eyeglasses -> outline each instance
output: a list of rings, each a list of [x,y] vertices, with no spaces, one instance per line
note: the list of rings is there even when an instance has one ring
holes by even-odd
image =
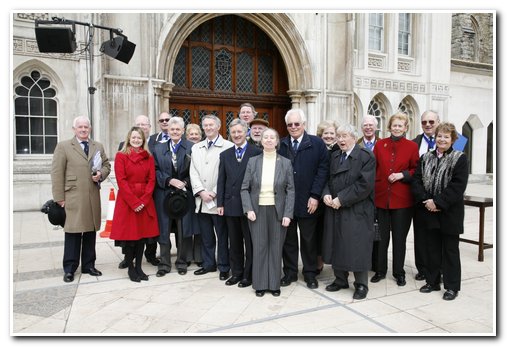
[[[296,127],[296,128],[300,126],[302,124],[298,122],[294,122],[296,123],[288,123],[287,126],[289,128]]]
[[[435,124],[435,121],[434,120],[431,120],[427,121],[421,121],[421,124],[424,125],[428,124],[429,123],[431,125]]]
[[[165,123],[169,122],[170,118],[167,118],[163,119],[159,119],[159,123],[160,123],[167,122]]]

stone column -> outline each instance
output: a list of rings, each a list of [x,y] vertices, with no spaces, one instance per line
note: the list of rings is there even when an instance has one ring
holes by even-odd
[[[316,103],[318,95],[320,94],[320,90],[313,89],[309,89],[305,91],[304,90],[304,94],[307,107],[306,115],[307,117],[307,122],[306,129],[308,133],[312,134],[316,133],[317,126],[321,119],[320,115],[316,114],[318,112]]]
[[[300,90],[290,90],[286,92],[288,93],[288,94],[291,99],[292,107],[293,109],[297,109],[301,107],[300,104],[300,103],[302,96],[302,91]]]
[[[169,112],[170,102],[169,104],[170,95],[174,86],[174,84],[170,82],[166,82],[168,83],[164,83],[162,87],[163,91],[163,97],[160,103],[160,108],[159,113],[165,111]]]

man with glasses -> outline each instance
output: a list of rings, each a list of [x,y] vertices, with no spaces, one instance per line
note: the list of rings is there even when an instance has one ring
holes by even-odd
[[[159,121],[160,132],[151,136],[150,135],[149,144],[150,142],[159,143],[163,143],[167,142],[170,138],[169,133],[169,121],[172,116],[172,115],[166,112],[162,112],[159,116],[158,123]],[[150,150],[151,152],[151,147]]]
[[[426,110],[421,117],[421,125],[423,133],[418,135],[413,141],[419,146],[419,156],[421,156],[427,152],[436,148],[435,141],[435,131],[440,122],[439,116],[437,112],[432,110]],[[416,216],[414,216],[414,244],[415,264],[418,272],[414,278],[418,281],[425,280],[425,261],[424,257],[425,247],[424,240],[425,242],[425,235],[420,232],[420,228],[418,226],[421,221],[418,221]]]
[[[315,289],[319,287],[316,278],[318,271],[318,264],[317,257],[318,253],[316,228],[318,219],[316,212],[324,187],[327,181],[329,170],[329,156],[327,148],[321,138],[309,134],[305,131],[306,119],[304,112],[300,109],[292,109],[287,112],[285,119],[289,135],[281,140],[279,154],[291,160],[294,174],[295,196],[294,216],[288,228],[285,242],[283,248],[283,266],[284,276],[281,280],[281,286],[287,286],[298,279],[298,257],[299,253],[298,240],[298,226],[300,231],[299,239],[301,244],[301,256],[303,264],[303,275],[308,288]]]

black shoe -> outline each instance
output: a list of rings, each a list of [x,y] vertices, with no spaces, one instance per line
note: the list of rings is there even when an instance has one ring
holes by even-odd
[[[237,284],[239,281],[240,283],[241,278],[239,277],[233,276],[229,278],[225,283],[225,285],[229,286]]]
[[[161,261],[157,258],[149,258],[151,259],[146,259],[148,263],[152,264],[154,266],[158,266],[160,262]]]
[[[443,300],[450,301],[450,300],[454,300],[458,295],[458,291],[453,290],[449,289],[443,294]]]
[[[289,286],[292,282],[296,282],[297,280],[297,278],[290,277],[286,275],[282,278],[280,283],[282,287]]]
[[[135,269],[132,265],[129,265],[128,272],[128,276],[131,281],[136,282],[141,282],[140,276],[139,275]]]
[[[332,282],[332,283],[326,286],[325,289],[326,291],[333,292],[339,291],[341,289],[345,289],[349,288],[349,285],[341,285],[335,282]]]
[[[124,260],[123,260],[119,263],[118,268],[120,269],[124,269],[128,267],[128,265],[126,261]]]
[[[204,263],[200,262],[195,262],[195,263],[198,267],[202,267],[202,264]]]
[[[187,273],[187,269],[178,269],[178,274],[181,275],[185,275]]]
[[[150,280],[149,279],[148,275],[145,274],[142,270],[143,269],[136,269],[136,271],[140,280],[146,281]]]
[[[261,297],[264,296],[265,292],[265,290],[256,290],[256,295],[257,297]]]
[[[251,285],[251,281],[250,281],[246,279],[242,279],[238,284],[238,287],[242,288],[249,287]]]
[[[368,288],[366,286],[359,284],[358,286],[357,284],[355,291],[353,295],[353,299],[358,300],[365,299],[366,297],[368,292]]]
[[[375,283],[379,282],[380,280],[385,279],[386,275],[379,272],[376,272],[374,276],[371,278],[370,282]]]
[[[74,280],[74,274],[72,273],[65,273],[63,277],[63,281],[66,282],[73,282]]]
[[[169,271],[162,269],[161,269],[157,271],[156,276],[157,277],[162,277],[166,275],[168,272],[169,274]]]
[[[228,277],[229,279],[229,271],[225,272],[220,272],[219,277],[220,280],[225,281]]]
[[[201,268],[199,269],[195,271],[194,270],[194,275],[203,275],[210,272],[216,272],[216,268],[204,269],[206,268]]]
[[[102,273],[97,269],[93,267],[91,268],[90,268],[86,270],[82,271],[82,273],[84,273],[88,274],[92,276],[102,276]]]
[[[281,293],[281,291],[279,290],[275,290],[271,291],[272,295],[276,297],[279,297]]]
[[[304,281],[307,283],[307,287],[311,289],[317,289],[318,287],[318,282],[315,278],[311,278]]]
[[[397,285],[400,286],[405,286],[406,284],[406,282],[405,275],[397,275],[396,277],[395,275]]]
[[[424,277],[426,276],[420,273],[417,273],[415,277],[416,282],[417,281],[421,281],[427,279]]]
[[[188,268],[191,264],[191,261],[187,261],[186,263]]]
[[[433,291],[440,291],[441,289],[440,285],[434,285],[426,284],[420,288],[419,291],[422,293],[429,293]]]

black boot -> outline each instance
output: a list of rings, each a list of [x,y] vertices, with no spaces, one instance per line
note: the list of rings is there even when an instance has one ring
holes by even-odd
[[[125,247],[125,262],[127,263],[128,269],[128,275],[131,281],[138,282],[142,281],[141,280],[133,264],[133,263],[135,248],[130,246],[126,246],[128,247]]]
[[[136,242],[135,251],[135,269],[137,273],[140,280],[148,281],[148,276],[144,273],[141,267],[144,248],[144,240],[139,240]]]

